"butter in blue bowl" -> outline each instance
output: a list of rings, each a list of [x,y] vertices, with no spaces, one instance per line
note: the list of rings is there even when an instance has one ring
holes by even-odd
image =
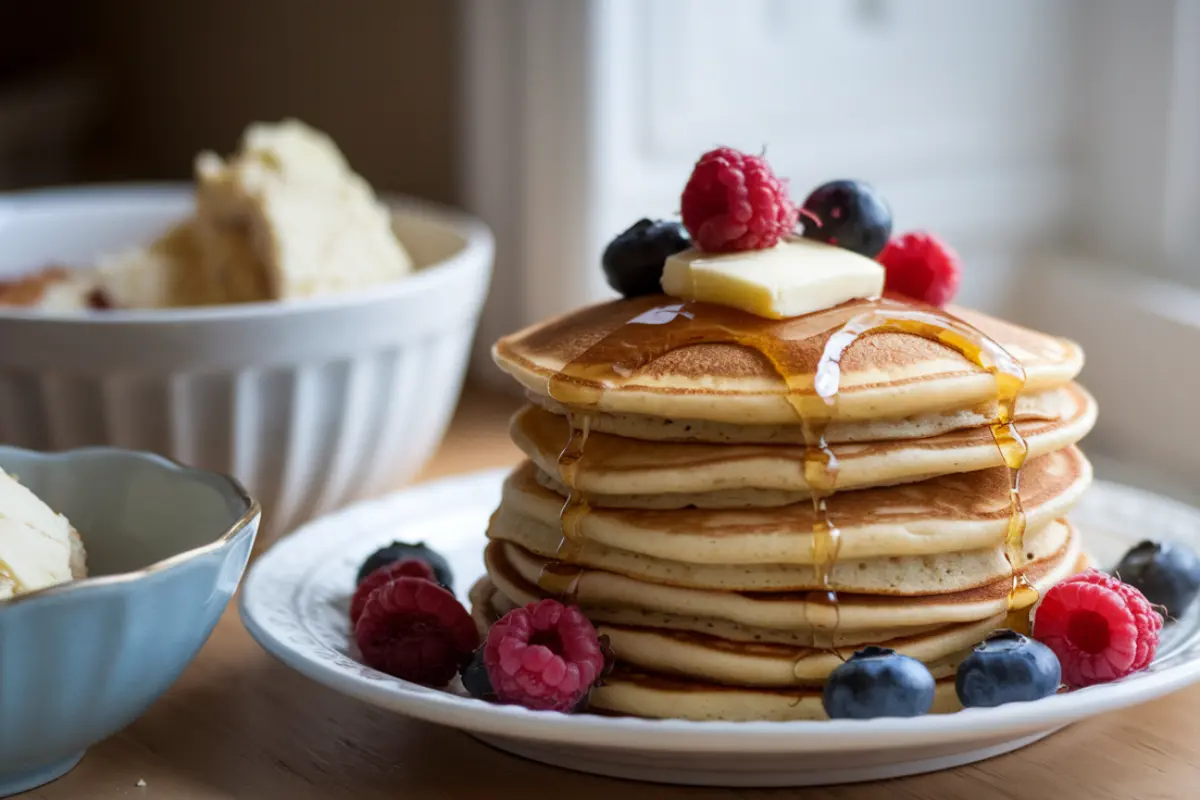
[[[231,478],[185,467],[151,454],[104,448],[46,454],[0,446],[0,612],[0,797],[13,794],[55,779],[73,767],[89,747],[131,723],[176,680],[207,639],[237,587],[250,554],[260,518],[259,505]]]

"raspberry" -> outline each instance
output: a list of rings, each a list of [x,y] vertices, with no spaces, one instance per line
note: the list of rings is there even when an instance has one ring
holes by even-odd
[[[1072,689],[1115,680],[1146,668],[1154,657],[1163,620],[1138,590],[1092,568],[1059,583],[1047,591],[1036,612],[1033,632],[1035,637],[1053,650],[1061,663],[1063,680]]]
[[[355,626],[355,637],[365,664],[393,676],[428,686],[443,687],[470,658],[479,641],[477,628],[469,613],[450,592],[425,578],[399,577],[383,585],[371,593]]]
[[[696,164],[681,196],[682,222],[700,249],[713,252],[727,252],[770,248],[795,229],[799,212],[788,196],[785,183],[774,175],[765,159],[724,147],[704,154]]]
[[[937,306],[946,305],[953,297],[959,288],[961,273],[958,255],[943,242],[931,234],[916,232],[905,234],[890,240],[877,259],[885,268],[885,293],[901,295]]]
[[[577,708],[606,668],[605,657],[595,629],[578,608],[565,606],[554,600],[546,599],[511,611],[491,627],[484,650],[484,660],[497,700],[502,703],[523,705],[529,709],[568,712]]]
[[[405,576],[426,579],[434,582],[435,575],[433,570],[426,562],[415,559],[406,559],[383,566],[370,573],[357,587],[352,598],[349,615],[352,624],[356,623],[370,595],[378,588],[399,577]]]

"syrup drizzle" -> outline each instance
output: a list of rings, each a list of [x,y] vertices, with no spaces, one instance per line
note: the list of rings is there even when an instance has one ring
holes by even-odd
[[[1009,474],[1009,516],[1005,538],[1005,553],[1012,575],[1006,624],[1019,632],[1028,633],[1029,611],[1039,596],[1018,566],[1023,556],[1026,519],[1019,492],[1021,470],[1028,456],[1028,446],[1015,425],[1016,404],[1026,382],[1026,374],[1022,365],[1000,345],[966,322],[942,312],[900,306],[876,308],[850,320],[829,338],[813,379],[816,396],[824,401],[825,413],[811,414],[806,422],[805,438],[815,455],[806,457],[806,480],[824,495],[835,490],[836,458],[825,441],[824,433],[837,402],[840,380],[840,360],[851,345],[868,334],[888,331],[912,334],[948,347],[993,376],[996,383],[996,417],[990,425],[990,431]],[[836,558],[838,531],[829,521],[827,511],[822,507],[818,514],[813,536],[824,540],[823,550],[832,551],[833,558],[813,562],[832,566]],[[824,586],[829,586],[829,573],[818,575]],[[810,474],[809,462],[825,465]]]
[[[567,496],[560,513],[560,523],[562,535],[556,558],[568,561],[577,556],[582,546],[581,523],[590,509],[589,502],[577,486],[577,476],[590,430],[590,416],[568,410],[567,417],[569,429],[569,438],[557,461],[560,481],[567,490]]]
[[[764,356],[787,387],[786,399],[798,415],[806,445],[802,466],[804,479],[811,492],[814,514],[810,559],[817,591],[810,594],[809,604],[829,604],[834,610],[834,625],[826,638],[810,617],[813,647],[832,648],[837,626],[837,596],[831,579],[840,544],[840,532],[829,514],[828,501],[836,491],[838,461],[825,436],[839,400],[842,357],[854,343],[871,334],[890,331],[908,333],[944,345],[995,377],[998,412],[990,430],[1010,473],[1009,519],[1004,551],[1012,569],[1013,582],[1009,597],[1009,626],[1027,628],[1029,610],[1038,595],[1016,568],[1022,554],[1025,519],[1019,496],[1019,478],[1028,448],[1014,425],[1016,401],[1026,382],[1021,364],[994,341],[966,323],[935,308],[921,308],[883,298],[864,313],[856,302],[780,323],[717,305],[691,302],[669,302],[649,308],[595,343],[549,379],[549,396],[569,409],[570,437],[558,460],[559,476],[568,493],[561,515],[562,538],[555,557],[542,571],[537,583],[546,591],[573,601],[581,570],[572,564],[580,549],[580,526],[590,508],[575,483],[589,429],[587,409],[595,407],[604,391],[625,385],[649,364],[670,352],[694,345],[726,343],[747,347]],[[796,344],[828,333],[828,338],[814,361],[814,350]]]
[[[591,418],[585,413],[568,410],[566,416],[569,429],[568,439],[557,460],[560,481],[567,490],[567,496],[560,512],[560,528],[562,537],[557,548],[555,558],[542,569],[538,581],[539,586],[546,591],[570,601],[575,601],[582,569],[570,563],[579,557],[582,546],[581,524],[590,510],[590,503],[577,486],[577,476],[590,430]],[[555,381],[551,380],[553,397]]]

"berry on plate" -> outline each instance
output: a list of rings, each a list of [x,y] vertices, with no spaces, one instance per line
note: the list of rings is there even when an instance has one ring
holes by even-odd
[[[453,577],[449,564],[443,556],[427,546],[424,542],[413,544],[396,541],[372,553],[361,565],[357,574],[356,583],[360,583],[369,575],[381,567],[404,559],[413,558],[424,561],[433,569],[437,582],[448,590],[453,591]]]
[[[932,234],[916,232],[904,234],[889,241],[877,259],[885,268],[885,293],[903,296],[937,306],[942,306],[950,302],[959,288],[961,273],[958,255],[948,246]]]
[[[482,647],[474,652],[469,662],[461,668],[460,675],[465,689],[473,698],[489,701],[494,700],[495,696],[484,661],[484,651]]]
[[[578,608],[547,599],[512,610],[491,627],[484,648],[484,661],[498,702],[521,705],[531,709],[570,712],[577,708],[606,669],[605,655],[595,629]]]
[[[1034,618],[1033,635],[1056,654],[1061,665],[1063,682],[1070,688],[1079,688],[1111,681],[1145,669],[1151,662],[1156,651],[1163,620],[1139,590],[1092,568],[1061,582],[1045,592]]]
[[[607,281],[611,287],[627,298],[662,293],[661,280],[667,258],[690,247],[692,243],[687,232],[680,223],[674,221],[641,219],[610,242],[603,253],[602,264]]]
[[[471,657],[479,642],[479,633],[471,616],[458,600],[444,588],[424,578],[399,577],[383,585],[371,593],[355,625],[354,634],[365,664],[393,676],[431,687],[443,687]]]
[[[823,184],[811,193],[802,204],[803,213],[804,237],[842,247],[873,259],[886,245],[892,229],[892,214],[889,206],[879,193],[866,183],[853,180],[838,180]]]
[[[868,719],[880,717],[910,717],[923,715],[929,711],[934,701],[935,681],[927,667],[919,661],[886,648],[870,646],[857,652],[832,672],[824,686],[823,705],[827,715],[832,719]]]
[[[696,164],[681,196],[681,211],[683,223],[698,248],[711,252],[729,252],[771,248],[796,228],[799,213],[788,195],[785,183],[775,176],[765,159],[725,147],[703,154]]]
[[[397,578],[406,576],[425,579],[431,581],[435,580],[434,572],[427,562],[413,558],[408,558],[381,567],[368,575],[357,587],[352,598],[349,615],[352,624],[357,621],[369,597],[375,590]]]
[[[959,666],[956,673],[956,691],[959,699],[964,707],[992,707],[1008,703],[1037,700],[1053,694],[1058,690],[1061,680],[1061,667],[1055,654],[1046,645],[1010,630],[1003,630],[991,633]]]
[[[1163,607],[1168,618],[1178,619],[1194,601],[1200,589],[1200,560],[1193,551],[1182,545],[1166,542],[1143,541],[1126,553],[1113,571],[1116,577],[1139,590],[1151,604]]]

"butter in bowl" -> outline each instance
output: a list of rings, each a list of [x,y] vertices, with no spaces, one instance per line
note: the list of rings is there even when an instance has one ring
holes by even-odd
[[[175,681],[206,641],[241,580],[259,524],[260,507],[234,479],[186,467],[155,455],[106,447],[47,454],[0,446],[0,668],[0,796],[11,795],[51,781],[73,768],[88,748],[131,723]]]

